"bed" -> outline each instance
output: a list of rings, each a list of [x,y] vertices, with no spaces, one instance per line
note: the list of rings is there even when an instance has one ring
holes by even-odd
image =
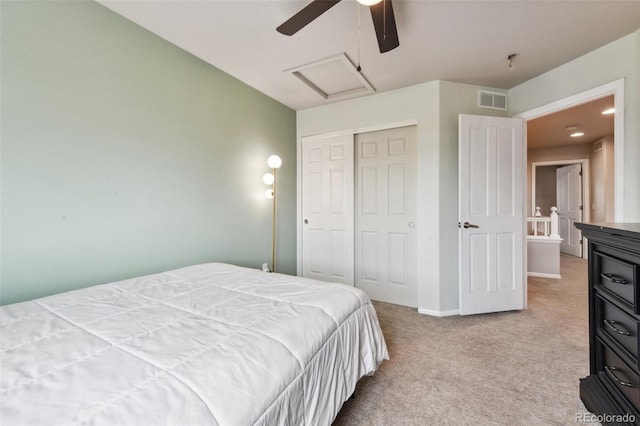
[[[373,374],[388,353],[373,305],[365,294],[356,288],[217,263],[209,263],[64,293],[0,308],[0,423],[7,425],[46,424],[144,425],[157,424],[205,425],[329,425],[345,402],[352,394],[360,377]]]

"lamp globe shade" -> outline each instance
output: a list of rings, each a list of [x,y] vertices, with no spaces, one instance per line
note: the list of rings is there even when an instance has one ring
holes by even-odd
[[[266,173],[263,177],[263,183],[267,185],[272,185],[274,182],[274,175],[271,173]]]
[[[272,155],[268,158],[267,162],[268,166],[273,169],[277,169],[281,166],[282,162],[281,158],[277,155]]]

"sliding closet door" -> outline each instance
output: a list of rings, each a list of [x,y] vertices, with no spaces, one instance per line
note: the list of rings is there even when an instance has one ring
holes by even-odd
[[[356,286],[362,289],[373,299],[413,307],[417,306],[416,261],[416,203],[417,199],[416,154],[416,126],[411,126],[356,135],[356,205],[355,210],[356,226],[355,248]]]
[[[354,285],[354,179],[353,134],[302,140],[302,268],[304,277]]]

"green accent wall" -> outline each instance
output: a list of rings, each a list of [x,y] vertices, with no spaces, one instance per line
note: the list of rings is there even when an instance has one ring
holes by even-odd
[[[278,271],[296,273],[295,197],[296,167],[296,112],[92,1],[1,1],[1,5],[0,262],[0,303],[8,304],[78,288],[199,263],[221,261],[257,268],[271,259],[271,201],[264,197],[263,173],[269,172],[265,158],[274,153],[281,156],[284,164],[278,173]]]

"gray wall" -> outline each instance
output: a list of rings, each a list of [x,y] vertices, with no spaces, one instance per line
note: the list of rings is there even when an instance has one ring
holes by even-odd
[[[440,239],[440,262],[441,280],[440,309],[445,312],[458,310],[459,306],[458,245],[458,177],[459,173],[458,166],[459,115],[464,114],[505,117],[507,112],[477,107],[477,95],[479,87],[449,82],[441,80],[439,97],[440,135],[441,148],[440,155],[440,177],[439,181],[440,191],[439,205],[440,215],[439,229]]]
[[[540,207],[541,216],[549,216],[551,207],[557,206],[557,186],[556,169],[562,166],[552,165],[549,166],[540,166],[536,168],[536,179],[535,186],[536,190],[535,195],[536,197],[535,204],[532,210],[536,207]],[[532,215],[530,211],[528,215]]]
[[[266,157],[275,152],[285,161],[279,173],[279,270],[294,274],[296,250],[295,217],[295,112],[93,2],[83,1],[1,2],[2,59],[1,70],[1,246],[0,302],[5,304],[95,284],[207,261],[225,261],[256,268],[270,260],[271,204],[265,199],[262,175],[267,172]]]
[[[388,127],[400,122],[411,122],[417,124],[418,144],[417,150],[418,198],[417,203],[418,299],[417,304],[420,312],[439,315],[449,314],[458,310],[458,191],[457,187],[458,171],[458,115],[463,114],[506,116],[504,111],[477,108],[477,86],[441,81],[434,81],[405,88],[300,111],[298,111],[298,137],[345,131],[357,131],[374,127]]]

